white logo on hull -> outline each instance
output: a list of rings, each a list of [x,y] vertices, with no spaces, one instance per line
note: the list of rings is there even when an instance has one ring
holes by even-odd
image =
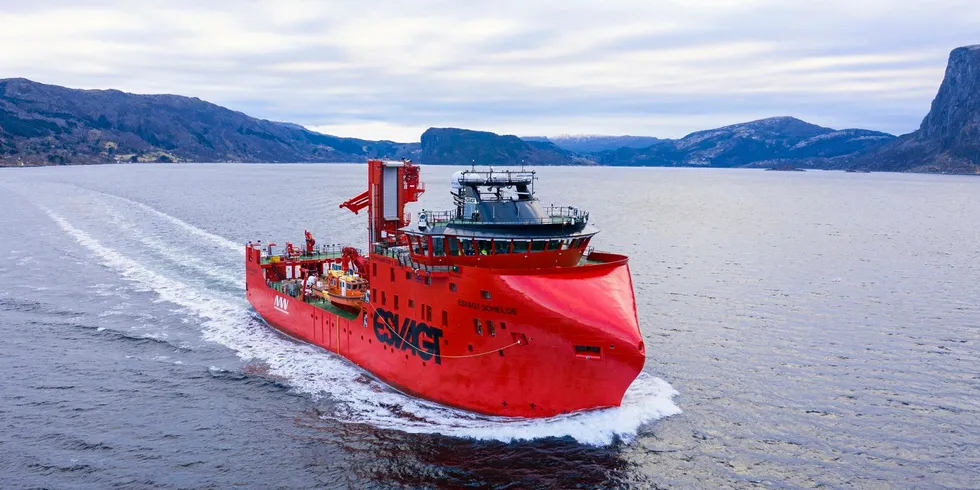
[[[274,296],[274,308],[279,311],[285,314],[289,315],[288,308],[289,304],[287,298],[280,296]]]

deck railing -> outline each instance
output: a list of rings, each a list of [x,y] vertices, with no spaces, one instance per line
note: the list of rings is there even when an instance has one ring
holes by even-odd
[[[402,266],[410,267],[415,270],[430,272],[448,272],[452,270],[454,266],[442,265],[430,265],[413,260],[410,254],[407,246],[398,246],[390,247],[380,243],[376,243],[374,247],[375,253],[393,258]]]
[[[315,247],[312,253],[307,253],[305,247],[296,247],[292,255],[288,254],[286,248],[277,246],[274,254],[268,256],[268,247],[262,247],[263,254],[260,260],[260,264],[268,264],[274,262],[283,262],[288,260],[295,261],[320,260],[335,260],[343,257],[343,245],[323,245]]]
[[[435,226],[455,224],[480,224],[503,225],[519,225],[536,224],[553,225],[557,224],[569,226],[579,225],[588,222],[589,212],[570,206],[552,206],[544,208],[547,217],[539,218],[528,218],[515,221],[483,220],[481,216],[475,219],[463,217],[456,211],[435,211],[423,210],[427,223],[431,226]]]

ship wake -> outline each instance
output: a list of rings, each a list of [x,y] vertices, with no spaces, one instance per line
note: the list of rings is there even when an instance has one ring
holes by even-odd
[[[188,324],[200,329],[199,337],[232,349],[242,361],[242,370],[258,361],[268,367],[260,375],[280,379],[294,390],[307,394],[321,407],[322,416],[346,423],[362,423],[385,429],[507,442],[544,438],[571,438],[586,444],[602,445],[633,438],[645,424],[681,412],[672,399],[678,393],[666,382],[643,372],[628,390],[620,407],[557,416],[545,419],[518,419],[480,415],[449,408],[402,394],[381,383],[346,360],[324,350],[283,337],[257,318],[244,298],[243,281],[233,286],[234,278],[242,276],[242,252],[223,239],[172,216],[139,203],[93,192],[87,196],[101,201],[103,206],[90,206],[86,212],[103,214],[72,219],[39,203],[39,207],[68,235],[99,261],[126,281],[126,288],[153,293],[159,301],[173,304]],[[192,237],[208,238],[214,246],[205,250],[181,249],[183,242]],[[83,229],[88,223],[111,224],[112,230]]]

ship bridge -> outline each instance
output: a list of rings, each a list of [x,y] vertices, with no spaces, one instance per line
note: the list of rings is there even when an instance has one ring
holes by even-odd
[[[584,230],[588,221],[588,213],[575,207],[543,207],[534,195],[534,182],[537,178],[534,171],[491,171],[459,171],[453,175],[451,183],[455,209],[450,211],[423,211],[419,217],[419,227],[423,230],[428,227],[448,227],[489,233],[527,226],[534,233],[543,233],[542,227],[559,227],[565,232]]]
[[[573,206],[542,206],[533,191],[537,177],[534,171],[482,171],[470,170],[456,172],[451,180],[454,209],[446,211],[421,210],[415,224],[399,229],[408,239],[412,259],[429,264],[477,264],[489,267],[509,267],[530,268],[577,265],[583,257],[589,241],[597,231],[588,224],[589,213]]]

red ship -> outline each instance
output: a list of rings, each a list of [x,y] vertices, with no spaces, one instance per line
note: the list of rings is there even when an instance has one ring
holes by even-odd
[[[268,324],[290,336],[341,355],[402,392],[464,410],[500,416],[539,417],[617,405],[644,365],[645,355],[626,256],[591,250],[589,242],[598,231],[588,223],[589,213],[573,207],[543,207],[534,195],[534,171],[459,171],[451,181],[455,210],[442,212],[421,211],[413,227],[404,205],[416,201],[426,188],[420,180],[420,168],[410,162],[368,161],[368,190],[340,205],[356,213],[366,208],[369,220],[369,250],[367,255],[352,247],[322,247],[307,233],[305,247],[250,243],[246,246],[246,292],[248,300]]]

